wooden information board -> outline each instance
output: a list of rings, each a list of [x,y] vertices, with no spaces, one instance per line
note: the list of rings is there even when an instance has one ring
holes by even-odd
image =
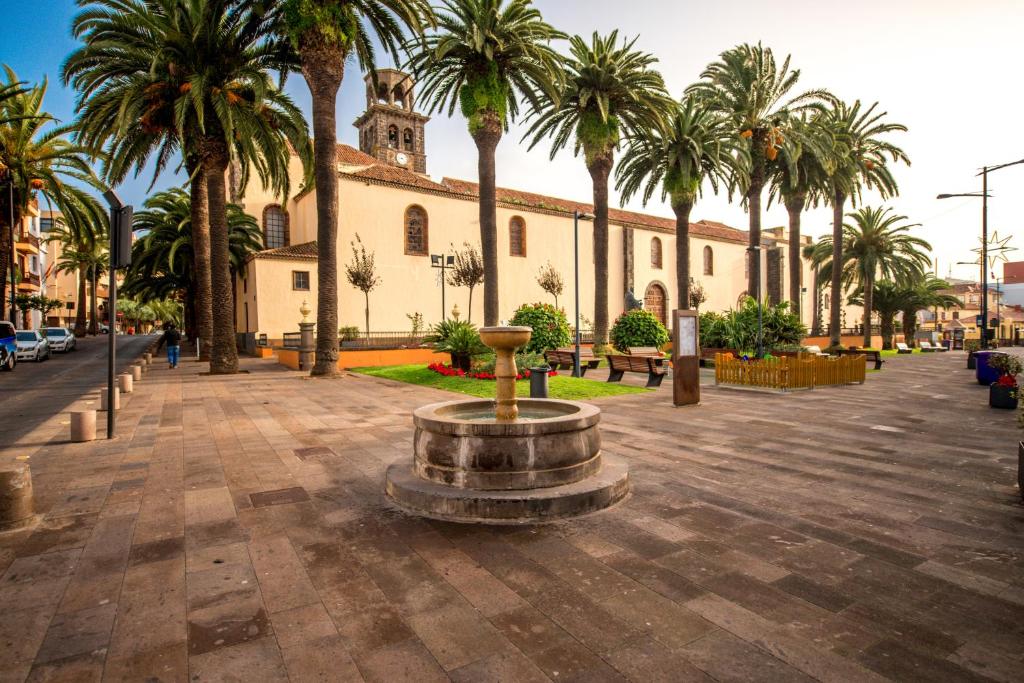
[[[698,404],[700,400],[700,389],[699,366],[700,357],[699,344],[699,315],[697,311],[677,309],[672,312],[673,326],[673,402],[675,406],[692,405]]]

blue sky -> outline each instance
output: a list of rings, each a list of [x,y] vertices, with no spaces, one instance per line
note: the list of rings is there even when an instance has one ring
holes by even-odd
[[[922,227],[914,231],[932,242],[942,275],[957,261],[970,260],[978,238],[980,208],[975,200],[935,200],[936,193],[970,191],[981,187],[974,173],[983,164],[996,164],[1024,157],[1024,144],[1016,123],[1024,106],[1024,91],[1006,79],[1007,69],[1020,62],[1019,31],[1024,24],[1024,4],[1018,0],[967,2],[960,0],[783,0],[765,3],[742,0],[719,0],[713,3],[675,0],[535,0],[547,20],[569,33],[607,32],[616,28],[631,36],[639,34],[638,46],[659,56],[659,67],[672,93],[678,96],[720,52],[738,43],[761,41],[781,54],[791,53],[804,87],[824,86],[846,100],[879,101],[892,119],[908,125],[910,132],[892,139],[910,154],[914,166],[896,169],[902,195],[889,203]],[[59,84],[60,65],[75,45],[68,28],[76,10],[73,0],[1,1],[0,62],[10,64],[24,80],[51,79],[47,108],[65,121],[74,117],[74,97]],[[514,126],[499,146],[497,176],[503,186],[590,201],[590,179],[581,161],[566,151],[550,162],[546,148],[529,152],[518,143],[523,129]],[[427,128],[428,174],[476,180],[476,153],[462,119],[437,114]],[[1012,260],[1024,260],[1024,243],[1021,239],[1024,166],[993,175],[990,226],[1022,249]],[[357,143],[352,122],[364,107],[361,75],[351,62],[339,99],[338,129],[342,142]],[[693,219],[709,218],[745,229],[748,217],[740,206],[708,192],[694,208]],[[804,216],[804,232],[816,236],[829,231],[830,210],[819,209]],[[147,194],[149,175],[117,188],[126,200],[139,205]],[[291,77],[286,89],[308,113],[309,98],[302,78]],[[635,201],[627,207],[669,217],[672,211],[655,198],[645,209]],[[765,226],[785,224],[785,211],[773,206],[762,219]],[[978,271],[968,266],[952,266],[954,276],[970,277]],[[166,173],[157,187],[175,185],[181,180]]]

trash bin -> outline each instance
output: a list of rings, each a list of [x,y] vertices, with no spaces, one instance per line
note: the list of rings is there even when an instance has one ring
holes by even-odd
[[[998,380],[1001,373],[990,366],[988,361],[995,356],[1003,356],[1008,355],[1004,352],[992,351],[976,351],[974,355],[976,363],[976,378],[979,384],[988,386]]]
[[[551,369],[548,365],[544,365],[533,368],[529,368],[530,374],[530,398],[536,398],[545,399],[549,397],[548,390],[548,374]]]
[[[949,339],[946,339],[941,342],[943,346],[947,349],[947,351],[953,350],[953,341]]]

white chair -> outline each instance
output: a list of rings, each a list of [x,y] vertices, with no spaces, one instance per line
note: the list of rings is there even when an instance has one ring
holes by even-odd
[[[803,348],[803,352],[811,355],[815,355],[822,356],[827,354],[823,353],[818,345],[811,345]]]
[[[897,353],[900,354],[911,354],[912,350],[905,343],[900,342],[896,343]]]
[[[921,340],[920,345],[921,351],[924,353],[933,352],[937,351],[937,347],[933,347],[929,341]]]

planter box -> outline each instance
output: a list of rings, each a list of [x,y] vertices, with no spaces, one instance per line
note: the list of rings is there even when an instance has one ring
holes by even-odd
[[[967,370],[976,370],[976,359],[973,351],[968,353],[967,364]]]
[[[1017,389],[1012,387],[1005,387],[993,383],[990,387],[990,397],[989,399],[990,407],[1015,410],[1018,406],[1018,399],[1016,396]]]

